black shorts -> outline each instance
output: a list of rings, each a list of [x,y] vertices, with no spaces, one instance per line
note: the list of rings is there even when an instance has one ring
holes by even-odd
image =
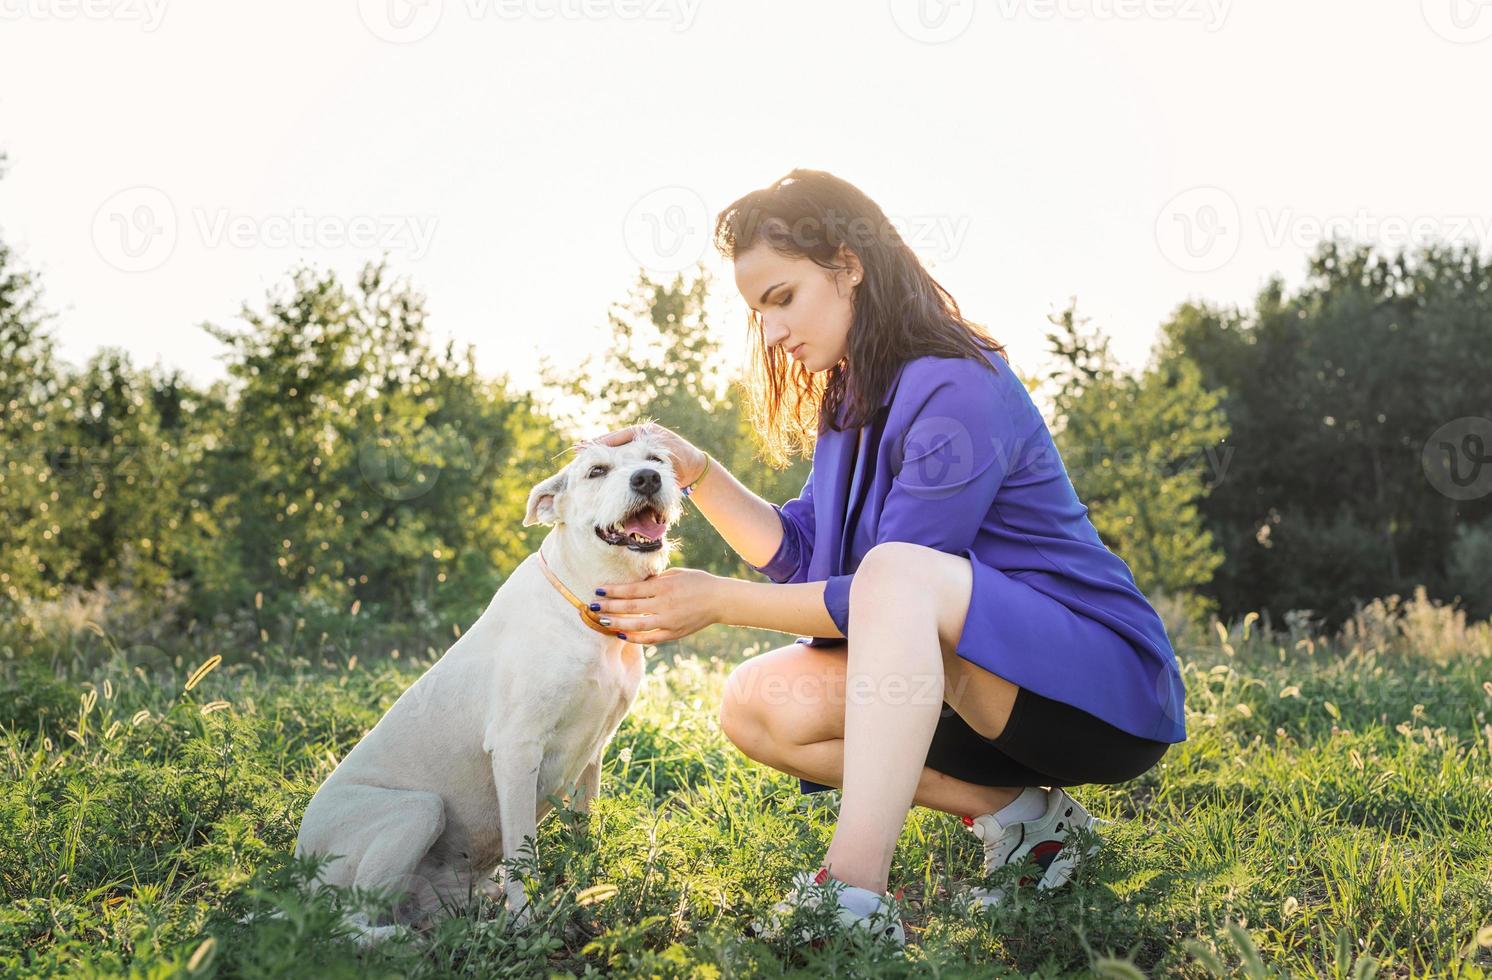
[[[1081,709],[1022,688],[1018,692],[1007,724],[995,739],[986,739],[975,731],[945,703],[929,751],[926,766],[973,784],[995,786],[1067,786],[1122,783],[1145,773],[1159,761],[1171,744],[1133,735]]]
[[[998,737],[989,740],[975,731],[945,702],[929,748],[926,766],[977,786],[1067,786],[1122,783],[1145,773],[1159,761],[1171,744],[1132,735],[1083,710],[1020,687],[1006,725]],[[800,779],[805,794],[833,788]]]

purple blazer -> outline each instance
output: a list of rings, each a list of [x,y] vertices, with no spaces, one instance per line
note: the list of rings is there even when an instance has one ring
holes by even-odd
[[[765,565],[752,567],[779,584],[825,581],[825,608],[840,631],[849,637],[850,586],[858,563],[873,545],[886,541],[911,542],[968,558],[973,570],[972,596],[956,654],[1040,695],[1074,705],[1134,735],[1170,743],[1185,741],[1184,686],[1163,622],[1139,589],[1127,564],[1104,545],[1079,500],[1041,413],[1012,369],[997,352],[985,352],[985,364],[968,358],[924,356],[902,364],[873,418],[861,429],[838,432],[821,428],[809,476],[799,497],[774,507],[783,525],[782,545]],[[799,638],[811,646],[844,643],[840,638]]]

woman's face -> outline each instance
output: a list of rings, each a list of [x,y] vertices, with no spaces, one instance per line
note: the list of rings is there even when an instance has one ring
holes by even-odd
[[[858,257],[849,249],[841,245],[841,269],[827,270],[806,257],[780,255],[769,247],[759,244],[735,256],[734,275],[737,287],[749,307],[761,314],[764,344],[780,347],[814,372],[831,369],[846,356],[853,315],[852,295],[863,276]]]

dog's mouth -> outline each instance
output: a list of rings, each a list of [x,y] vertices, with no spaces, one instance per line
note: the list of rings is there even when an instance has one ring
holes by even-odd
[[[663,538],[669,527],[662,513],[651,505],[643,505],[616,523],[606,528],[595,526],[595,534],[607,544],[639,552],[653,552],[663,547]]]

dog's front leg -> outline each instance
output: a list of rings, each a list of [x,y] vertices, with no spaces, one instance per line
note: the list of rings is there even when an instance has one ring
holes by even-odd
[[[503,857],[502,878],[506,906],[516,925],[523,927],[532,919],[532,911],[524,885],[513,871],[526,846],[531,847],[537,867],[537,786],[543,747],[535,743],[512,743],[492,751],[491,756],[498,805]]]
[[[596,799],[599,794],[601,763],[601,755],[599,751],[596,758],[589,762],[583,770],[578,783],[578,792],[572,808],[577,812],[587,815],[590,811],[592,802]]]

